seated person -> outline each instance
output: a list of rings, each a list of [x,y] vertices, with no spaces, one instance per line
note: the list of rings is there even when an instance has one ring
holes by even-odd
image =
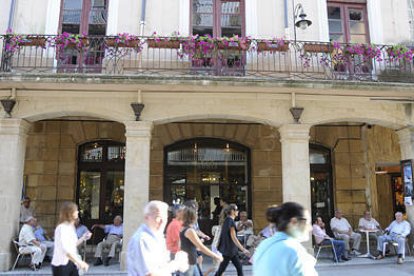
[[[355,233],[352,228],[347,219],[343,218],[341,210],[335,210],[335,217],[331,219],[330,224],[332,231],[337,239],[342,239],[345,243],[345,250],[349,253],[355,255],[360,255],[362,254],[358,251],[360,246],[361,236],[359,233]],[[350,242],[352,238],[353,242],[352,250],[351,251]]]
[[[47,236],[45,231],[44,231],[43,227],[39,225],[37,220],[35,217],[33,222],[34,226],[33,225],[34,234],[36,238],[41,244],[42,245],[46,247],[47,251],[46,252],[46,256],[50,262],[53,256],[54,242]]]
[[[263,229],[259,232],[259,235],[265,238],[268,238],[274,235],[277,230],[274,224],[272,223],[271,223],[268,225]]]
[[[236,222],[236,225],[237,235],[252,235],[253,233],[253,223],[249,218],[248,220],[248,215],[246,211],[242,211],[239,215],[240,220]]]
[[[121,216],[116,216],[114,219],[113,224],[109,225],[96,224],[92,226],[92,231],[96,227],[102,228],[107,235],[106,239],[101,242],[97,245],[96,251],[95,253],[96,261],[94,265],[97,266],[102,264],[102,254],[104,248],[111,248],[107,258],[105,258],[104,266],[108,266],[110,259],[114,257],[116,251],[116,247],[120,245],[123,235],[123,229],[122,220]]]
[[[253,222],[249,219],[246,211],[241,211],[239,215],[240,220],[235,223],[237,232],[237,236],[239,240],[243,245],[244,246],[246,246],[246,242],[249,237],[250,236],[254,234],[253,231]]]
[[[85,225],[81,224],[79,217],[78,219],[76,219],[75,223],[75,227],[78,239],[79,239],[87,233],[91,233],[87,227]]]
[[[359,229],[368,230],[377,230],[378,232],[381,231],[380,225],[373,217],[372,219],[371,212],[369,211],[365,211],[364,213],[364,217],[360,218],[359,223],[358,225]]]
[[[86,248],[86,241],[90,239],[92,235],[92,234],[86,226],[82,224],[81,223],[79,218],[78,217],[75,221],[75,228],[78,239],[80,239],[83,237],[84,237],[83,242],[82,242],[78,244],[80,254],[83,254],[85,260]]]
[[[40,268],[46,253],[46,247],[39,242],[35,237],[33,229],[34,225],[34,217],[30,216],[26,218],[26,219],[19,234],[19,252],[23,254],[30,253],[32,254],[31,267],[34,271],[35,270]]]
[[[20,221],[21,225],[24,224],[27,218],[32,217],[34,216],[34,212],[32,207],[29,205],[31,205],[31,201],[29,197],[25,196],[21,203],[20,212]]]
[[[314,236],[316,244],[319,245],[328,245],[333,244],[335,248],[336,256],[338,261],[342,260],[340,259],[347,261],[351,259],[347,257],[347,253],[345,250],[345,242],[342,240],[336,240],[326,234],[325,225],[321,217],[316,217],[316,218],[313,225],[313,230],[312,232]],[[335,259],[334,257],[334,261],[336,261]]]
[[[384,258],[382,250],[383,250],[383,244],[386,242],[398,242],[398,256],[397,263],[402,265],[403,261],[403,257],[405,254],[405,249],[406,237],[411,233],[411,227],[409,223],[403,219],[403,214],[400,212],[395,212],[395,219],[385,230],[385,234],[378,237],[377,245],[377,249],[379,253],[377,257],[377,261]]]

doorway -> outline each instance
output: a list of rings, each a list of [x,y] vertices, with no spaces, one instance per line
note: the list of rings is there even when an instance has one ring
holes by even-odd
[[[201,230],[207,234],[211,232],[211,228],[216,220],[212,213],[215,209],[214,198],[218,197],[222,198],[229,203],[236,203],[240,210],[246,210],[251,216],[251,196],[250,173],[250,150],[246,147],[237,143],[225,140],[213,138],[196,138],[188,140],[181,141],[166,147],[164,152],[165,156],[164,173],[164,200],[169,204],[181,204],[187,200],[197,200],[199,207],[198,217]]]
[[[331,153],[330,149],[320,145],[310,144],[309,148],[310,170],[311,199],[312,211],[312,221],[318,216],[321,216],[326,225],[327,230],[329,230],[329,222],[334,213],[334,202],[333,193],[332,176]]]
[[[77,200],[79,208],[79,216],[83,224],[90,228],[94,224],[105,224],[112,223],[113,219],[117,214],[123,216],[124,184],[125,150],[125,144],[112,141],[95,141],[80,145],[78,153],[78,167]],[[94,235],[94,239],[101,239],[100,234],[98,236]]]

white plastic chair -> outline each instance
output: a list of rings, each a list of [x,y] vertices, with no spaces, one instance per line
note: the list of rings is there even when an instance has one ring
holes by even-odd
[[[19,249],[19,248],[24,247],[25,247],[25,245],[21,245],[18,241],[17,239],[13,239],[12,242],[17,254],[17,256],[13,266],[11,270],[13,271],[15,268],[20,258],[23,258],[25,256],[29,256],[30,254],[30,258],[33,258],[33,253],[28,252],[26,253],[21,253]]]
[[[382,255],[385,256],[386,250],[386,246],[389,244],[391,244],[393,247],[395,253],[397,253],[396,247],[397,249],[398,247],[398,243],[394,241],[386,241],[388,242],[384,242],[383,246]],[[408,237],[406,237],[405,240],[406,246],[405,246],[408,251],[410,256],[412,256],[411,250],[408,241]],[[405,252],[404,250],[403,259],[405,259]]]

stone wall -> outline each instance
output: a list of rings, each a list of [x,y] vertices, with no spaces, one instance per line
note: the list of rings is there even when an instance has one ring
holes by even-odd
[[[391,129],[378,126],[373,126],[369,128],[366,128],[365,132],[368,143],[368,154],[367,158],[368,176],[369,185],[371,190],[371,209],[374,216],[381,222],[384,228],[394,217],[394,210],[390,209],[388,214],[379,214],[379,194],[385,192],[378,189],[377,178],[375,171],[378,164],[395,164],[398,168],[401,157],[400,147],[398,135]],[[389,185],[391,185],[391,181],[389,178]]]
[[[125,142],[125,127],[121,124],[112,122],[90,121],[40,121],[33,124],[29,135],[26,152],[25,173],[27,177],[27,195],[33,199],[33,206],[41,224],[50,231],[56,224],[59,203],[65,200],[76,200],[77,154],[78,146],[89,141],[107,139]],[[270,126],[255,124],[227,123],[171,123],[154,126],[151,144],[150,187],[150,199],[163,200],[164,147],[184,139],[199,137],[219,138],[237,142],[250,148],[251,152],[252,212],[256,231],[261,229],[266,225],[265,210],[269,205],[282,203],[281,147],[278,130]],[[400,154],[398,140],[393,130],[376,126],[369,129],[359,125],[321,125],[311,128],[311,142],[323,145],[332,150],[332,158],[335,208],[341,208],[352,224],[356,226],[357,220],[366,208],[371,208],[375,217],[377,201],[374,170],[376,162],[398,162]]]
[[[341,209],[344,214],[352,225],[356,226],[359,218],[363,212],[367,207],[367,200],[366,193],[368,188],[366,176],[367,171],[365,166],[366,160],[366,144],[361,131],[361,126],[357,125],[321,125],[311,128],[311,143],[315,143],[323,145],[331,149],[332,155],[333,179],[334,187],[333,191],[334,195],[335,208]]]
[[[89,141],[107,139],[124,142],[125,140],[125,130],[122,124],[111,122],[89,121],[41,121],[33,123],[27,140],[26,157],[24,174],[27,178],[27,184],[26,194],[32,198],[32,203],[40,224],[50,231],[56,225],[59,208],[61,202],[66,200],[75,201],[76,190],[77,164],[77,149],[79,145]]]
[[[164,147],[178,141],[198,137],[209,137],[225,139],[237,142],[250,148],[251,152],[251,159],[252,201],[252,208],[256,230],[262,229],[266,224],[265,211],[269,205],[282,203],[282,197],[281,158],[279,136],[277,129],[267,126],[255,124],[234,124],[230,123],[226,124],[215,123],[171,123],[169,124],[154,126],[151,151],[151,162],[150,199],[163,199],[163,181]]]

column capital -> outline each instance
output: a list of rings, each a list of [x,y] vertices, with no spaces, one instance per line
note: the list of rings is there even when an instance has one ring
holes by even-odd
[[[153,124],[152,122],[148,121],[126,121],[125,123],[124,121],[126,132],[125,136],[128,137],[135,137],[150,138],[152,134]]]
[[[400,145],[408,143],[413,143],[414,141],[414,127],[406,127],[404,128],[396,131],[396,132],[399,138],[399,141]]]
[[[27,120],[21,119],[8,118],[6,119],[0,119],[0,135],[27,135],[30,129],[31,125],[32,124],[26,121]]]
[[[280,134],[280,140],[281,142],[287,140],[299,140],[297,141],[304,140],[309,141],[310,137],[310,131],[311,125],[303,124],[286,124],[284,125],[283,125],[278,129]]]

